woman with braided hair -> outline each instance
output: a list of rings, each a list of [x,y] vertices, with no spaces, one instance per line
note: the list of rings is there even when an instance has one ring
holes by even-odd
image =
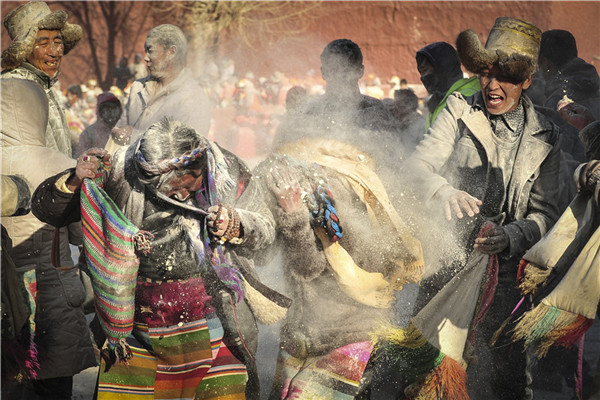
[[[107,340],[99,376],[98,398],[128,398],[142,394],[164,399],[195,398],[257,399],[259,392],[254,356],[257,338],[255,316],[261,321],[260,310],[270,318],[285,312],[286,299],[263,286],[255,277],[250,256],[274,240],[274,223],[270,212],[263,203],[263,196],[244,163],[197,133],[193,128],[181,122],[163,118],[148,129],[140,139],[127,148],[117,151],[112,158],[99,149],[90,149],[78,159],[77,167],[47,180],[36,191],[36,216],[55,225],[59,215],[69,215],[72,220],[81,217],[86,241],[86,263],[92,272],[97,314]],[[129,258],[134,260],[133,283],[128,287],[123,271],[122,257],[115,256],[131,236],[124,232],[134,233]],[[120,305],[116,311],[131,309],[130,321],[110,307],[115,304]],[[134,240],[142,234],[150,241],[143,248]],[[134,292],[129,300],[121,294],[127,290]],[[98,166],[103,166],[104,173],[99,177]],[[264,295],[273,297],[279,304],[271,302]],[[252,299],[263,300],[259,308]],[[118,240],[107,234],[116,231]]]

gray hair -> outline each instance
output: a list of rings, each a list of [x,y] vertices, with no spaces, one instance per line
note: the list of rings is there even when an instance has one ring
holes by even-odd
[[[177,26],[170,24],[163,24],[155,27],[150,30],[147,36],[147,39],[154,39],[166,49],[170,48],[173,45],[176,49],[176,53],[175,58],[178,65],[183,67],[186,63],[187,49],[187,40],[182,30]]]
[[[190,126],[183,122],[172,119],[168,117],[163,117],[158,121],[151,125],[142,137],[139,149],[146,161],[150,163],[154,163],[160,160],[175,158],[195,149],[202,145],[206,146],[206,139]]]

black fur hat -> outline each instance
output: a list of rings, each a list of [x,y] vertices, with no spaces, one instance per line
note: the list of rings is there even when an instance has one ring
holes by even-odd
[[[539,28],[525,21],[509,17],[498,17],[491,30],[484,48],[479,38],[475,32],[469,29],[460,33],[457,38],[456,46],[459,57],[466,69],[476,74],[494,64],[498,65],[506,76],[520,83],[536,72],[542,32]]]

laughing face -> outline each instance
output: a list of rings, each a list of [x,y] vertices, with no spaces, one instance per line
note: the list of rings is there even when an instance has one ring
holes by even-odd
[[[485,70],[480,74],[479,79],[481,87],[481,91],[484,99],[486,107],[489,113],[495,115],[501,115],[513,110],[518,106],[522,91],[530,87],[532,79],[531,76],[522,82],[516,82],[502,75],[500,69],[495,65]]]
[[[64,47],[62,35],[59,30],[39,30],[35,41],[32,53],[28,56],[27,61],[34,66],[45,73],[52,78],[56,76],[59,70],[61,61],[64,54]]]

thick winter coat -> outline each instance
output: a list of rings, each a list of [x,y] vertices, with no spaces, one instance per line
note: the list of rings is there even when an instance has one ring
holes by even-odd
[[[391,309],[375,308],[362,304],[351,298],[342,290],[334,277],[322,247],[317,241],[309,220],[309,214],[303,206],[298,212],[286,213],[279,207],[276,213],[278,224],[278,233],[282,251],[284,273],[293,303],[281,328],[281,342],[287,352],[298,358],[306,358],[323,355],[337,348],[353,343],[369,340],[368,333],[376,328],[380,322],[390,317]],[[402,247],[399,243],[401,239],[375,224],[369,219],[365,205],[355,194],[344,179],[331,170],[327,175],[328,183],[335,200],[340,222],[344,230],[339,243],[349,254],[358,266],[368,272],[382,273],[387,279],[393,267],[393,262],[401,257]]]
[[[485,202],[486,187],[495,169],[499,168],[492,129],[485,112],[485,106],[480,93],[468,98],[454,92],[447,100],[447,108],[439,114],[428,134],[405,164],[407,174],[421,193],[424,200],[431,201],[436,193],[442,186],[450,184],[456,189],[465,191]],[[559,178],[561,161],[558,129],[542,116],[536,113],[531,102],[526,96],[522,96],[525,113],[524,130],[514,164],[512,177],[501,198],[498,213],[502,211],[502,204],[506,205],[504,218],[501,222],[509,236],[509,256],[518,256],[540,239],[555,222],[567,203]],[[479,231],[480,226],[471,226],[471,230]]]
[[[52,87],[58,78],[51,78],[45,73],[27,62],[24,62],[21,66],[9,71],[3,72],[2,79],[13,78],[29,80],[35,82],[45,91],[47,98],[49,111],[45,137],[45,147],[55,149],[65,154],[70,157],[72,153],[71,142],[71,135],[64,109]]]
[[[210,108],[209,101],[202,87],[195,82],[192,72],[188,69],[183,69],[175,80],[157,90],[157,83],[149,76],[136,81],[131,85],[129,99],[122,117],[117,126],[128,125],[134,128],[131,138],[132,142],[142,135],[148,127],[165,116],[187,123],[196,129],[197,133],[207,136],[210,124]]]
[[[54,267],[51,262],[52,242],[55,227],[43,223],[30,213],[22,216],[3,217],[2,222],[13,242],[13,260],[19,273],[36,268],[37,290],[36,339],[41,367],[38,373],[40,379],[70,376],[96,364],[87,326],[81,305],[86,295],[76,269],[61,270]],[[1,80],[2,90],[2,174],[17,174],[27,179],[31,187],[35,187],[49,176],[74,165],[74,161],[54,147],[49,147],[45,139],[48,114],[48,98],[36,83],[25,79],[8,79],[5,74]],[[60,259],[61,267],[73,266],[69,248],[67,227],[60,230]]]
[[[131,222],[155,234],[155,239],[161,241],[161,245],[156,245],[148,256],[141,255],[138,277],[163,280],[174,279],[186,279],[199,274],[206,275],[206,266],[209,262],[208,257],[197,262],[186,240],[175,241],[182,234],[188,234],[179,222],[169,222],[170,216],[158,219],[151,217],[161,211],[168,215],[190,215],[154,198],[136,176],[135,144],[127,148],[118,150],[112,160],[112,169],[103,188]],[[220,201],[226,205],[235,207],[239,215],[244,233],[241,243],[225,246],[234,266],[240,269],[248,281],[257,281],[250,255],[274,241],[274,222],[270,212],[264,203],[261,188],[252,178],[246,166],[231,153],[223,151],[230,176],[236,184],[225,193],[220,193]],[[222,324],[225,330],[225,340],[239,360],[247,365],[249,377],[246,392],[248,398],[254,398],[259,391],[255,361],[258,339],[255,315],[260,321],[262,313],[269,313],[270,309],[260,309],[248,299],[235,304],[228,292],[221,289],[221,285],[213,284],[207,288],[213,297]],[[61,216],[68,215],[66,222],[72,222],[80,219],[78,195],[63,192],[56,187],[56,182],[72,171],[67,171],[45,181],[35,192],[32,210],[40,218],[53,224],[65,223]],[[157,253],[165,241],[169,241],[168,252],[176,254],[177,265],[167,271],[156,260],[166,258]],[[170,226],[158,232],[152,229],[157,223]],[[49,203],[44,207],[37,207],[43,203]]]
[[[560,139],[557,127],[533,109],[533,105],[525,94],[520,98],[524,109],[522,134],[512,145],[497,138],[480,92],[467,98],[456,92],[447,99],[447,106],[437,117],[425,138],[405,164],[406,172],[425,201],[442,211],[444,205],[433,196],[447,183],[481,200],[480,213],[473,218],[453,219],[451,223],[460,239],[455,248],[468,254],[472,251],[474,238],[484,220],[491,220],[504,228],[509,240],[508,248],[499,253],[499,265],[494,297],[483,321],[474,332],[475,344],[474,354],[479,361],[469,366],[468,390],[473,398],[525,398],[529,391],[525,369],[525,355],[505,345],[508,339],[502,334],[493,350],[489,345],[491,337],[518,302],[520,295],[515,284],[520,257],[551,228],[568,202],[561,171],[566,171],[560,148]],[[452,253],[442,255],[442,269],[423,281],[416,302],[416,310],[420,310],[465,264]],[[435,223],[442,226],[441,230],[447,237],[448,231],[441,219]],[[507,169],[507,156],[515,158],[511,169]],[[503,148],[510,148],[512,153],[508,153]]]
[[[293,303],[281,328],[281,346],[293,356],[301,359],[325,355],[337,348],[353,343],[370,340],[368,334],[391,315],[391,308],[379,308],[352,297],[333,271],[340,271],[339,265],[348,265],[348,259],[342,260],[338,254],[330,259],[315,233],[309,209],[302,207],[295,211],[287,212],[279,205],[275,196],[266,196],[277,222],[277,244],[269,250],[281,249],[282,268]],[[385,192],[371,190],[381,184],[378,177],[373,171],[374,163],[366,157],[364,152],[340,142],[307,140],[277,150],[281,154],[286,154],[295,166],[294,170],[303,189],[309,192],[313,186],[322,185],[330,190],[343,234],[337,243],[346,252],[356,266],[368,273],[379,274],[393,284],[401,269],[407,281],[411,282],[410,274],[399,265],[407,266],[418,258],[414,247],[409,247],[412,239],[407,233],[400,233],[388,220],[390,210],[378,203],[388,196]],[[261,177],[261,181],[267,182],[274,168],[271,157],[255,168],[255,174]],[[274,253],[265,252],[263,263],[269,262]],[[352,282],[356,290],[365,282]],[[314,163],[321,165],[314,169],[305,167]],[[307,194],[307,204],[311,204],[311,194]],[[361,197],[361,190],[372,194]],[[306,148],[310,154],[294,149]],[[353,182],[361,182],[358,189]],[[417,242],[418,252],[421,245]]]

